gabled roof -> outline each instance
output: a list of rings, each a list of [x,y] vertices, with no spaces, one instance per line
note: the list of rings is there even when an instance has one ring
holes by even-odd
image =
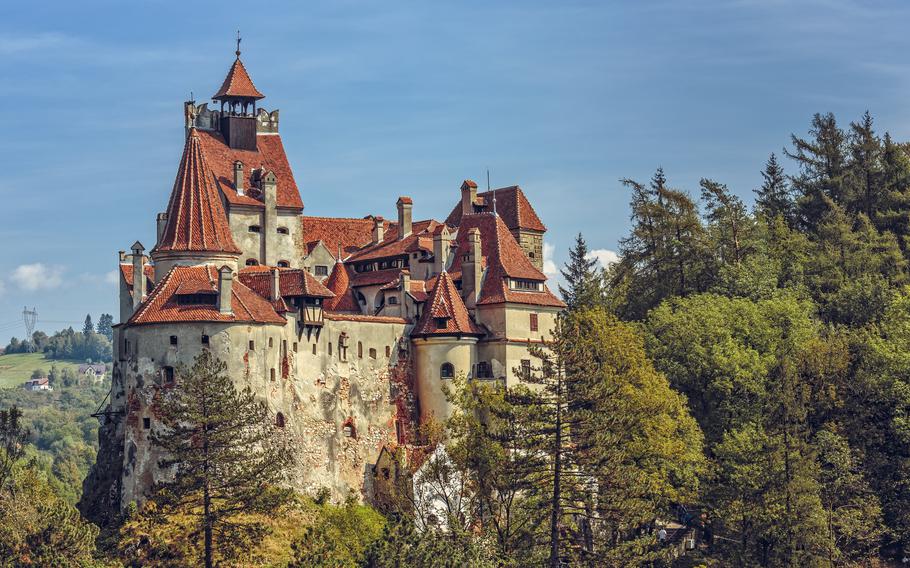
[[[234,242],[224,209],[213,179],[198,131],[192,127],[188,134],[184,151],[167,209],[167,223],[154,251],[197,251],[220,252],[239,254],[240,250]]]
[[[239,56],[235,60],[228,72],[219,91],[212,98],[216,100],[225,99],[231,97],[240,97],[258,99],[264,98],[264,96],[254,85]]]
[[[433,289],[425,305],[424,310],[411,335],[435,335],[484,335],[479,327],[474,324],[460,295],[448,273],[443,271],[439,276]]]
[[[238,195],[234,183],[234,162],[239,161],[244,164],[245,186],[246,190],[252,187],[254,182],[253,173],[254,168],[273,172],[277,179],[277,206],[284,208],[303,209],[303,203],[279,134],[275,133],[257,135],[257,150],[232,149],[228,146],[221,133],[216,131],[202,130],[198,135],[218,187],[230,205],[244,205],[261,208],[265,206],[263,202],[247,194]]]
[[[302,241],[307,248],[306,254],[311,252],[310,245],[321,241],[334,256],[340,248],[343,253],[352,253],[372,241],[373,220],[369,217],[361,218],[338,218],[301,216]]]
[[[412,224],[412,233],[399,240],[397,239],[398,231],[398,223],[388,223],[388,227],[385,232],[383,241],[374,245],[370,244],[350,256],[347,261],[354,262],[396,257],[419,251],[425,251],[432,252],[433,248],[432,236],[435,230],[443,224],[433,220],[423,220]]]
[[[239,272],[238,280],[265,299],[269,299],[271,295],[272,270],[279,270],[279,291],[281,296],[302,296],[309,297],[330,298],[335,295],[310,273],[302,269],[278,268],[273,269],[268,267],[256,266],[242,268]]]
[[[218,276],[217,268],[210,266],[174,266],[128,320],[127,325],[138,325],[158,323],[191,322],[242,322],[284,325],[286,321],[269,302],[251,290],[238,279],[233,280],[231,299],[232,314],[221,314],[217,305],[182,305],[178,303],[178,289],[215,289]]]
[[[532,264],[506,226],[502,218],[491,213],[480,213],[464,217],[456,238],[457,249],[455,259],[462,258],[467,251],[469,229],[476,228],[480,232],[482,263],[486,270],[478,300],[478,305],[504,303],[513,303],[557,307],[566,306],[545,286],[546,276]],[[513,290],[509,288],[508,278],[534,281],[541,283],[542,291],[525,291]],[[456,277],[460,277],[461,266],[459,261],[457,267],[458,273]]]
[[[353,295],[353,291],[350,286],[350,279],[349,270],[342,262],[338,261],[334,266],[333,269],[324,285],[334,294],[334,297],[327,299],[324,304],[324,310],[340,312],[361,312],[360,307]]]
[[[519,186],[510,186],[476,194],[477,200],[474,208],[480,212],[493,212],[492,202],[495,193],[497,215],[501,216],[509,230],[524,229],[546,232],[546,228],[542,222]],[[462,205],[459,201],[446,219],[446,224],[455,227],[460,226],[462,219]]]
[[[132,264],[121,263],[119,266],[121,276],[129,290],[132,291],[134,282],[133,281],[133,268]],[[150,293],[154,287],[154,265],[150,264],[144,264],[144,270],[146,278],[146,294]]]

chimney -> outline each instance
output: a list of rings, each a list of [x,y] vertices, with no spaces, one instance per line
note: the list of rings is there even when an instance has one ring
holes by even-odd
[[[401,293],[399,302],[400,308],[400,317],[407,317],[407,304],[406,299],[410,289],[410,271],[406,269],[401,271],[400,275]]]
[[[157,214],[156,218],[157,238],[157,242],[160,243],[164,234],[168,218],[168,214],[166,212],[162,212]]]
[[[136,241],[131,248],[133,253],[132,257],[133,273],[133,306],[134,310],[142,301],[146,293],[146,282],[144,272],[145,258],[143,253],[145,249],[139,241]]]
[[[412,211],[413,203],[411,197],[403,196],[397,200],[398,218],[398,240],[401,240],[411,234],[412,230]]]
[[[218,299],[219,311],[221,314],[232,315],[232,303],[231,299],[232,295],[233,272],[229,266],[225,265],[219,269],[218,294]]]
[[[119,262],[123,264],[126,260],[126,252],[122,250],[121,249],[118,253]]]
[[[446,226],[442,224],[434,231],[433,238],[433,244],[434,264],[433,266],[434,274],[439,274],[446,269],[447,265],[448,257],[450,250],[450,235]]]
[[[238,160],[234,162],[233,166],[234,186],[237,194],[241,196],[245,195],[244,182],[244,170],[243,163]]]
[[[270,294],[270,299],[273,301],[277,301],[280,296],[280,271],[276,268],[272,268],[271,271]]]
[[[261,186],[263,191],[264,211],[264,221],[262,229],[263,259],[263,263],[268,266],[274,266],[278,263],[276,256],[278,241],[277,227],[278,223],[277,210],[277,176],[271,171],[267,171],[261,177]]]
[[[470,309],[475,309],[480,291],[482,271],[481,262],[481,243],[479,230],[475,227],[468,230],[467,249],[462,259],[462,289],[466,307]]]
[[[468,179],[464,181],[461,187],[461,193],[462,215],[474,214],[474,205],[476,201],[477,191],[477,184],[473,181]]]
[[[383,226],[384,219],[380,216],[375,216],[374,219],[374,224],[372,234],[372,243],[377,244],[383,241],[384,237],[384,224]]]

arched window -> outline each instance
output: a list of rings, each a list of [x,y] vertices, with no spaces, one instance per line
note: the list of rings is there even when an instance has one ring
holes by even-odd
[[[289,234],[289,231],[287,227],[278,227],[277,229],[277,233],[280,234],[285,235]]]
[[[286,423],[285,420],[283,413],[279,412],[276,415],[275,422],[276,426],[280,428],[284,428]]]
[[[278,267],[288,268],[289,266],[289,262],[285,260],[279,260],[277,264]]]
[[[372,359],[376,359],[377,355],[377,352],[375,348],[370,348],[368,352],[370,358]]]
[[[440,375],[441,379],[450,379],[454,378],[454,374],[455,372],[454,367],[451,363],[447,362],[441,365],[440,370]]]
[[[246,266],[256,266],[258,265],[258,261],[256,259],[250,258],[245,261]]]

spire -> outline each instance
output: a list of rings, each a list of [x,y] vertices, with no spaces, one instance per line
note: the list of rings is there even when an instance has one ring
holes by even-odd
[[[482,331],[472,321],[465,305],[448,272],[441,272],[433,289],[425,304],[424,310],[412,333],[416,335],[483,335]]]
[[[207,163],[196,128],[190,128],[185,147],[167,210],[167,221],[155,251],[208,252],[239,254],[240,250],[234,242],[220,197],[214,183],[214,176]]]
[[[240,58],[240,45],[241,39],[238,30],[236,57],[221,87],[218,91],[212,98],[216,100],[228,101],[233,100],[237,102],[244,102],[242,98],[249,102],[260,99],[265,97],[254,85]]]

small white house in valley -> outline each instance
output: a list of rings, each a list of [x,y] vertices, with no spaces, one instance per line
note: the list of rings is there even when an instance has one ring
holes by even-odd
[[[38,377],[40,378],[30,379],[24,383],[25,390],[30,391],[37,391],[44,390],[48,391],[53,390],[49,383],[49,379],[46,377]]]
[[[107,371],[105,364],[84,364],[79,366],[78,373],[86,378],[96,382],[103,379]]]

